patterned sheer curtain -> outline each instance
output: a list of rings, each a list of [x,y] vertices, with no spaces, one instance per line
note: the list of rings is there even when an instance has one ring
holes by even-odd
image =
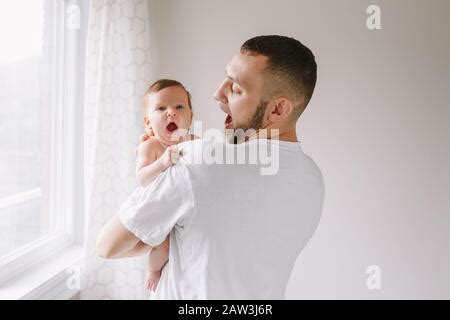
[[[146,299],[150,296],[143,288],[146,261],[145,257],[114,260],[105,260],[97,257],[95,250],[95,241],[100,229],[105,223],[118,209],[121,203],[137,185],[134,170],[135,156],[134,151],[143,128],[142,123],[142,96],[151,80],[149,17],[147,0],[92,0],[90,6],[86,59],[85,106],[85,157],[86,179],[85,191],[87,220],[85,238],[85,248],[86,258],[83,270],[81,299]]]

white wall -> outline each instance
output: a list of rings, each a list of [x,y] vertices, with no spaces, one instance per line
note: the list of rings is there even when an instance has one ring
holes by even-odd
[[[450,298],[450,260],[448,251],[450,223],[450,176],[449,163],[450,131],[446,125],[450,118],[448,89],[450,80],[449,54],[450,44],[448,16],[450,1],[413,1],[409,0],[387,1],[332,1],[264,1],[150,0],[155,33],[157,77],[170,77],[182,81],[192,92],[196,119],[204,120],[204,128],[214,127],[222,128],[224,117],[211,95],[223,79],[225,66],[246,39],[259,34],[281,34],[295,37],[311,48],[316,56],[319,69],[315,95],[299,122],[298,133],[304,149],[317,162],[325,178],[326,196],[322,220],[314,237],[297,261],[287,291],[287,298],[340,298],[384,299],[395,298]],[[372,264],[380,265],[382,272],[382,290],[371,291],[366,288],[366,267]],[[381,6],[382,30],[370,31],[366,28],[366,9],[369,4],[377,4]]]

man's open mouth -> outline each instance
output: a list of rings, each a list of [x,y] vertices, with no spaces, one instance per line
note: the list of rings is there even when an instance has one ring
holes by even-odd
[[[226,129],[230,129],[233,128],[232,119],[231,113],[229,108],[225,105],[224,104],[220,104],[220,106],[221,110],[225,112],[227,115],[227,116],[224,123]]]
[[[178,129],[178,126],[175,124],[177,123],[171,122],[167,125],[166,129],[170,132],[172,132]]]
[[[231,115],[227,114],[227,116],[225,120],[225,128],[228,129],[232,128],[232,119]]]

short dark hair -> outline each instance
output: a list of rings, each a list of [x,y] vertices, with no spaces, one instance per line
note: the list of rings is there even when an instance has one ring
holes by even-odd
[[[272,82],[266,86],[267,93],[270,95],[269,99],[273,98],[275,95],[286,94],[291,98],[296,110],[297,118],[305,109],[311,98],[315,87],[317,75],[317,66],[314,55],[311,50],[296,39],[284,36],[276,35],[265,35],[255,37],[248,40],[241,46],[241,52],[248,54],[260,54],[268,57],[266,72],[277,80],[278,85]]]
[[[147,90],[144,95],[144,103],[145,109],[147,108],[147,104],[148,96],[152,93],[158,92],[166,88],[175,86],[180,87],[186,92],[188,100],[188,104],[192,112],[192,107],[191,100],[192,98],[190,92],[179,82],[175,80],[169,79],[160,79],[156,81],[147,89]]]

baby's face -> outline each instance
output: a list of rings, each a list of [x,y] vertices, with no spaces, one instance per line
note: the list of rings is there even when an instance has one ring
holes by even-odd
[[[171,145],[177,143],[179,134],[188,130],[191,124],[192,114],[188,101],[188,96],[184,89],[178,86],[172,86],[150,94],[147,101],[147,114],[144,118],[146,125],[152,129],[156,138],[160,139],[164,144]]]

